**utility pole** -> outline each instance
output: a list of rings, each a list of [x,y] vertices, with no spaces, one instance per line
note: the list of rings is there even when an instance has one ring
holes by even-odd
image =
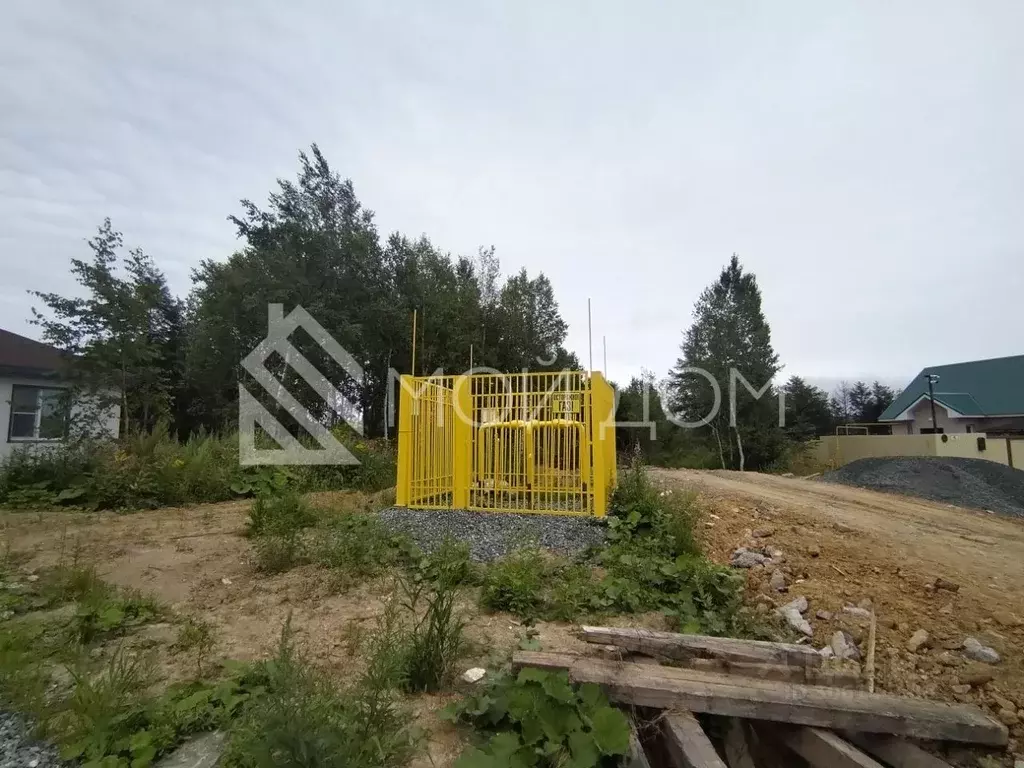
[[[932,433],[937,435],[938,431],[933,386],[940,378],[940,376],[936,374],[926,374],[928,382],[929,395],[931,415],[932,425]]]

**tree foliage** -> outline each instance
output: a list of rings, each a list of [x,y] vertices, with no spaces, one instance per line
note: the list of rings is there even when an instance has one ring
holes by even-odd
[[[829,405],[829,397],[825,391],[808,383],[800,377],[793,375],[784,386],[786,415],[785,434],[792,440],[799,442],[827,434],[831,431],[833,424],[832,414]]]
[[[171,294],[164,276],[150,257],[138,248],[122,254],[123,238],[108,218],[101,224],[95,237],[87,242],[93,254],[90,260],[72,259],[71,271],[85,296],[64,297],[55,293],[31,291],[46,307],[45,313],[33,309],[34,323],[42,327],[44,339],[66,353],[69,364],[68,374],[79,403],[89,403],[91,411],[75,422],[78,429],[90,433],[101,428],[95,417],[113,405],[120,405],[122,429],[151,431],[160,420],[175,418],[182,404],[183,386],[182,364],[184,321],[181,302]]]
[[[370,437],[384,432],[391,369],[409,373],[412,365],[412,315],[418,311],[416,373],[461,372],[473,364],[509,371],[579,366],[564,346],[567,330],[548,277],[520,271],[503,280],[494,248],[481,249],[473,258],[442,253],[424,235],[414,240],[395,232],[382,242],[371,212],[361,205],[351,181],[338,176],[316,144],[301,154],[295,180],[280,179],[263,206],[242,199],[240,212],[230,216],[242,246],[225,261],[205,260],[193,272],[193,286],[185,304],[173,296],[154,262],[137,249],[119,260],[122,238],[107,219],[91,244],[93,260],[72,262],[82,298],[36,292],[48,311],[35,313],[47,341],[68,352],[77,378],[92,391],[123,397],[124,429],[151,431],[158,420],[167,420],[182,438],[199,427],[214,432],[237,424],[239,383],[258,396],[262,393],[240,364],[268,333],[268,304],[283,304],[285,314],[300,306],[309,312],[364,370],[362,382],[353,379],[328,357],[315,339],[299,331],[289,341],[353,404]],[[265,363],[274,376],[312,414],[329,424],[338,420],[334,410],[277,354]]]
[[[688,422],[707,421],[698,431],[718,452],[725,467],[765,467],[779,457],[784,445],[784,437],[778,426],[777,404],[771,382],[782,367],[771,343],[770,329],[761,307],[761,294],[754,275],[744,271],[735,253],[715,282],[702,292],[693,311],[694,321],[684,335],[682,354],[669,376],[672,406],[677,416]],[[760,398],[754,396],[739,382],[736,387],[735,414],[731,413],[730,377],[734,370],[758,390],[767,384],[767,389]],[[718,383],[720,399],[717,409],[715,391],[708,378],[692,369],[700,369]]]

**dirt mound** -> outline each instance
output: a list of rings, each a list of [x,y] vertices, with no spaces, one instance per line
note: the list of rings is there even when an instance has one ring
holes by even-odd
[[[1024,471],[986,460],[966,458],[911,457],[862,458],[821,476],[823,481],[909,495],[940,502],[990,511],[1009,516],[1024,517]]]

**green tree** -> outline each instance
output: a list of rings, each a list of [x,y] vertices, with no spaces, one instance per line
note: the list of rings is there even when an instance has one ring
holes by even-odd
[[[828,395],[821,389],[807,383],[803,378],[793,375],[784,386],[786,413],[785,432],[788,438],[794,441],[802,441],[830,433],[832,426],[832,414],[830,410]]]
[[[769,326],[762,311],[760,290],[753,274],[745,272],[735,253],[716,281],[702,292],[693,311],[694,322],[685,333],[681,356],[669,375],[673,409],[687,422],[708,421],[700,430],[719,453],[723,466],[761,468],[776,460],[784,448],[784,437],[778,425],[777,406],[770,383],[781,368],[771,342]],[[759,399],[750,394],[741,383],[736,387],[735,414],[730,413],[730,375],[734,369],[756,389],[768,384],[768,389]],[[715,397],[713,388],[705,377],[688,369],[704,370],[717,382],[721,393],[720,407],[714,411]]]
[[[876,380],[872,383],[870,408],[864,413],[865,421],[876,422],[884,411],[888,408],[895,399],[897,393],[891,388],[882,384]]]
[[[872,394],[870,388],[862,381],[858,381],[850,388],[849,395],[850,407],[853,419],[858,422],[864,422],[873,421],[870,415],[873,407]]]
[[[67,373],[77,404],[91,403],[92,409],[76,411],[76,429],[87,434],[96,430],[95,416],[113,406],[120,406],[122,431],[151,430],[159,420],[171,420],[184,405],[182,349],[184,326],[181,303],[170,293],[164,276],[142,249],[133,249],[122,256],[123,238],[107,217],[88,244],[93,253],[91,260],[72,259],[71,271],[84,295],[70,298],[54,293],[31,291],[45,306],[44,312],[33,308],[33,323],[41,327],[44,339],[66,353],[69,364]]]

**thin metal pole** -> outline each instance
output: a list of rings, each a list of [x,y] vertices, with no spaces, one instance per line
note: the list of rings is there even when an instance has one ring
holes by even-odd
[[[934,378],[933,379],[934,374],[927,374],[928,381],[930,405],[932,425],[932,433],[936,435],[938,431],[937,424],[935,405],[933,388]]]
[[[469,369],[471,374],[473,370],[473,346],[471,343],[469,350],[469,360],[470,364]]]
[[[589,372],[593,374],[593,361],[592,338],[592,328],[591,305],[591,299],[588,297],[588,343],[589,365]]]
[[[412,334],[412,352],[411,371],[411,375],[415,377],[416,365],[416,340],[417,336],[416,332],[417,318],[417,311],[415,308],[413,313]]]
[[[602,336],[603,354],[603,374],[606,380],[609,376],[607,362],[607,351],[606,336]]]

